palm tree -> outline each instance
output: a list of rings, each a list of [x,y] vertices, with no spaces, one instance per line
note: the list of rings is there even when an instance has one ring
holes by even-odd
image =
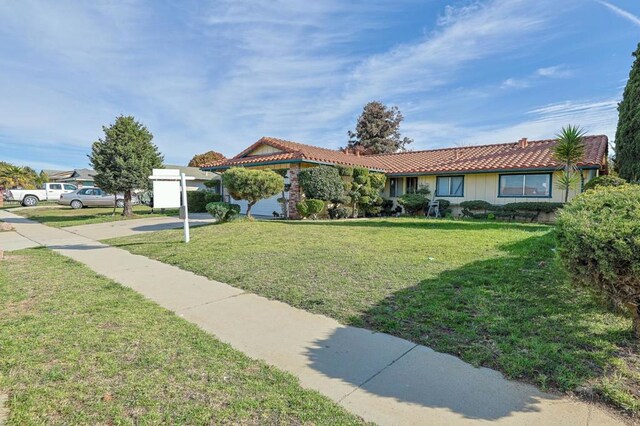
[[[563,173],[558,182],[558,187],[566,192],[564,198],[565,204],[568,200],[569,190],[575,186],[580,177],[577,165],[583,158],[585,147],[582,139],[586,133],[584,129],[578,126],[569,125],[562,128],[561,132],[556,135],[557,142],[554,148],[553,155],[556,160],[562,164]]]
[[[9,164],[3,164],[0,168],[0,184],[6,188],[25,187],[32,186],[34,177],[32,172],[29,168],[17,166]]]

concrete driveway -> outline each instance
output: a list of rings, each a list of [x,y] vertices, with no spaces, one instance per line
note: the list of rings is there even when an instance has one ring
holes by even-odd
[[[177,217],[151,217],[141,219],[123,220],[115,222],[110,222],[95,224],[88,224],[62,228],[66,231],[94,240],[101,240],[134,235],[147,232],[153,232],[168,229],[183,228],[183,221]],[[206,225],[216,222],[209,213],[191,213],[189,216],[189,222],[191,227]]]

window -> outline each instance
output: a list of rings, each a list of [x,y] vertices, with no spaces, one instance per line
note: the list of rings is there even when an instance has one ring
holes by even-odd
[[[551,174],[521,174],[519,175],[500,175],[499,180],[499,197],[516,197],[547,198],[551,197]]]
[[[389,183],[390,181],[390,197],[397,197],[401,195],[402,195],[402,178],[390,178]]]
[[[92,189],[82,189],[77,193],[80,195],[91,195],[93,191]]]
[[[416,177],[407,177],[406,180],[406,192],[409,193],[414,193],[417,191],[418,187],[418,178]]]
[[[436,184],[436,196],[453,197],[463,197],[464,187],[464,176],[438,176]]]
[[[49,187],[49,189],[54,190],[62,190],[62,184],[50,184]]]
[[[64,184],[64,189],[67,190],[74,190],[78,188],[74,185],[68,184]]]

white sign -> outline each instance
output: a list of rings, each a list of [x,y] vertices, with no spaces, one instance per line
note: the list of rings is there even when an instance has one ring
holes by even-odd
[[[180,180],[153,180],[153,208],[178,208],[181,206],[180,191]]]

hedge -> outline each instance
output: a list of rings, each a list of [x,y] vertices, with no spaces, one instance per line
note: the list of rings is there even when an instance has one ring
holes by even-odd
[[[560,258],[575,282],[591,289],[610,300],[620,307],[632,308],[636,336],[640,337],[640,320],[638,308],[640,304],[640,186],[635,185],[601,187],[596,191],[588,191],[575,198],[559,213],[557,224],[557,234]]]
[[[540,213],[551,213],[563,207],[564,203],[550,202],[516,202],[503,205],[494,205],[483,200],[472,200],[459,203],[463,210],[462,212],[464,216],[475,218],[496,218],[514,220],[517,218],[529,219],[533,221],[538,219]],[[476,213],[479,211],[483,213]]]
[[[619,186],[623,185],[628,182],[622,178],[615,176],[607,175],[603,175],[590,180],[584,185],[583,190],[585,191],[599,187],[614,186]]]
[[[207,212],[206,205],[212,202],[219,202],[222,200],[222,196],[218,194],[208,191],[203,191],[200,190],[196,191],[187,191],[187,203],[189,212],[198,213]]]

